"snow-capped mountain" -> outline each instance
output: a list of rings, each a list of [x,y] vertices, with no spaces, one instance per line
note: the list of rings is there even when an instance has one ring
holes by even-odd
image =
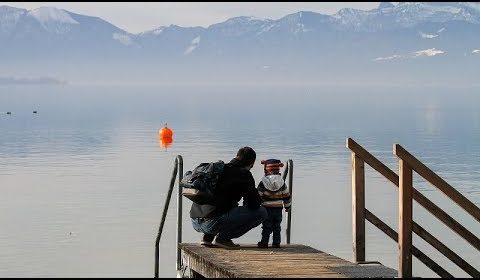
[[[20,17],[27,12],[27,10],[6,6],[0,6],[0,31],[4,33],[10,32],[14,29],[18,22]]]
[[[62,34],[71,31],[73,25],[78,25],[79,23],[71,17],[69,13],[63,10],[58,9],[54,8],[42,7],[28,12],[25,16],[32,18],[38,22],[43,28],[49,32],[53,33]]]
[[[342,9],[333,16],[335,22],[340,28],[345,29],[359,31],[368,31],[372,32],[376,31],[393,29],[408,28],[426,23],[443,23],[451,21],[461,21],[476,24],[480,24],[480,11],[474,4],[468,3],[444,3],[426,2],[428,3],[415,2],[411,3],[407,2],[401,2],[396,6],[390,3],[383,2],[377,9],[366,11],[347,8]]]
[[[25,68],[43,70],[47,67],[53,71],[73,75],[77,69],[71,69],[73,64],[79,69],[105,74],[112,68],[130,78],[135,76],[126,73],[138,73],[137,68],[146,71],[168,73],[162,76],[169,79],[189,73],[201,79],[206,75],[239,76],[245,73],[270,79],[293,71],[292,77],[300,79],[316,79],[316,75],[335,75],[339,73],[349,72],[354,75],[368,69],[385,75],[402,71],[415,64],[415,68],[410,72],[425,72],[432,67],[448,69],[452,64],[472,69],[480,65],[478,52],[471,51],[480,49],[480,4],[468,3],[402,2],[396,5],[383,1],[377,8],[368,11],[346,8],[332,15],[328,15],[307,11],[293,13],[276,20],[246,16],[235,17],[206,27],[163,26],[136,34],[129,33],[97,17],[81,15],[52,7],[42,7],[31,11],[7,6],[0,6],[0,60],[12,71]]]
[[[52,51],[58,51],[57,46],[64,49],[67,47],[81,47],[113,43],[119,45],[125,45],[129,38],[129,34],[123,30],[99,18],[80,15],[52,7],[41,7],[30,11],[6,6],[0,7],[0,40],[6,46],[17,47],[20,49],[28,49],[28,46],[38,48],[44,46],[53,47]]]

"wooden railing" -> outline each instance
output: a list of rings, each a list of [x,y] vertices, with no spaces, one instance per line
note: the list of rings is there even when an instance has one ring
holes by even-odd
[[[352,209],[353,241],[353,257],[355,262],[365,262],[365,219],[370,222],[399,244],[399,262],[398,277],[412,277],[412,254],[441,277],[448,278],[454,277],[418,249],[412,245],[412,231],[415,233],[474,278],[480,278],[480,272],[473,267],[419,225],[413,221],[412,201],[414,200],[469,243],[480,252],[480,239],[472,233],[423,195],[413,188],[413,170],[436,187],[476,219],[480,223],[480,209],[461,194],[398,144],[394,145],[393,153],[399,158],[399,176],[349,137],[346,145],[352,151]],[[364,168],[365,162],[399,188],[399,215],[398,234],[365,207],[365,172]]]

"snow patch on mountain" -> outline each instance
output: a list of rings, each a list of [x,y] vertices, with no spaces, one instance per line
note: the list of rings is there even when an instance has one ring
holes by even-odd
[[[256,35],[260,35],[261,34],[269,31],[274,27],[278,25],[274,24],[268,24],[270,25],[265,25],[260,31],[256,33]]]
[[[439,35],[435,34],[428,34],[421,32],[418,33],[422,36],[420,37],[430,39],[440,36]]]
[[[425,56],[432,57],[430,56],[435,56],[440,54],[444,54],[446,52],[444,51],[435,49],[437,48],[432,48],[430,49],[422,50],[414,52],[414,57]]]
[[[79,23],[71,17],[69,13],[63,10],[58,9],[53,7],[42,7],[32,10],[27,13],[27,16],[32,18],[39,22],[42,27],[46,30],[51,33],[60,34],[68,33],[71,29],[73,25],[78,25]]]
[[[154,35],[158,35],[162,33],[164,31],[165,27],[161,27],[159,28],[154,30],[153,33]]]
[[[372,60],[374,61],[386,61],[396,59],[402,58],[405,56],[399,55],[391,55],[393,56],[383,57],[379,57]]]
[[[184,51],[184,55],[187,55],[192,53],[198,46],[200,42],[200,36],[195,37],[191,42],[191,45]]]
[[[118,41],[124,45],[129,46],[134,44],[134,43],[130,37],[128,35],[119,33],[113,33],[112,36],[113,39]]]
[[[45,24],[49,22],[55,22],[71,24],[80,24],[70,16],[66,11],[62,10],[52,7],[40,7],[29,12],[28,15],[34,18],[40,22],[40,23]]]
[[[396,60],[406,58],[404,59],[420,57],[424,56],[429,57],[447,53],[445,51],[439,50],[435,48],[431,48],[431,49],[422,50],[418,51],[405,55],[394,55],[386,57],[380,57],[373,59],[373,61],[378,62]]]

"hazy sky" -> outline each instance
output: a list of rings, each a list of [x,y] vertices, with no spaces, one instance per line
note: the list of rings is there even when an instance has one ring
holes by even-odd
[[[376,8],[380,2],[363,2],[359,3],[351,2],[222,2],[123,2],[18,2],[0,2],[0,6],[5,5],[31,10],[43,6],[51,6],[67,10],[75,13],[99,17],[129,32],[137,33],[172,24],[183,26],[202,26],[206,27],[212,24],[224,21],[234,16],[252,16],[263,18],[278,19],[288,14],[300,11],[312,11],[327,14],[332,14],[345,7],[368,10]]]

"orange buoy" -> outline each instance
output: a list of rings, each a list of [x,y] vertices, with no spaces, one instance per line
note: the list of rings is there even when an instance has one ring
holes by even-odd
[[[166,138],[166,139],[174,137],[173,136],[173,131],[171,129],[167,127],[167,123],[165,123],[165,128],[164,126],[161,130],[160,128],[159,135],[161,139]]]

